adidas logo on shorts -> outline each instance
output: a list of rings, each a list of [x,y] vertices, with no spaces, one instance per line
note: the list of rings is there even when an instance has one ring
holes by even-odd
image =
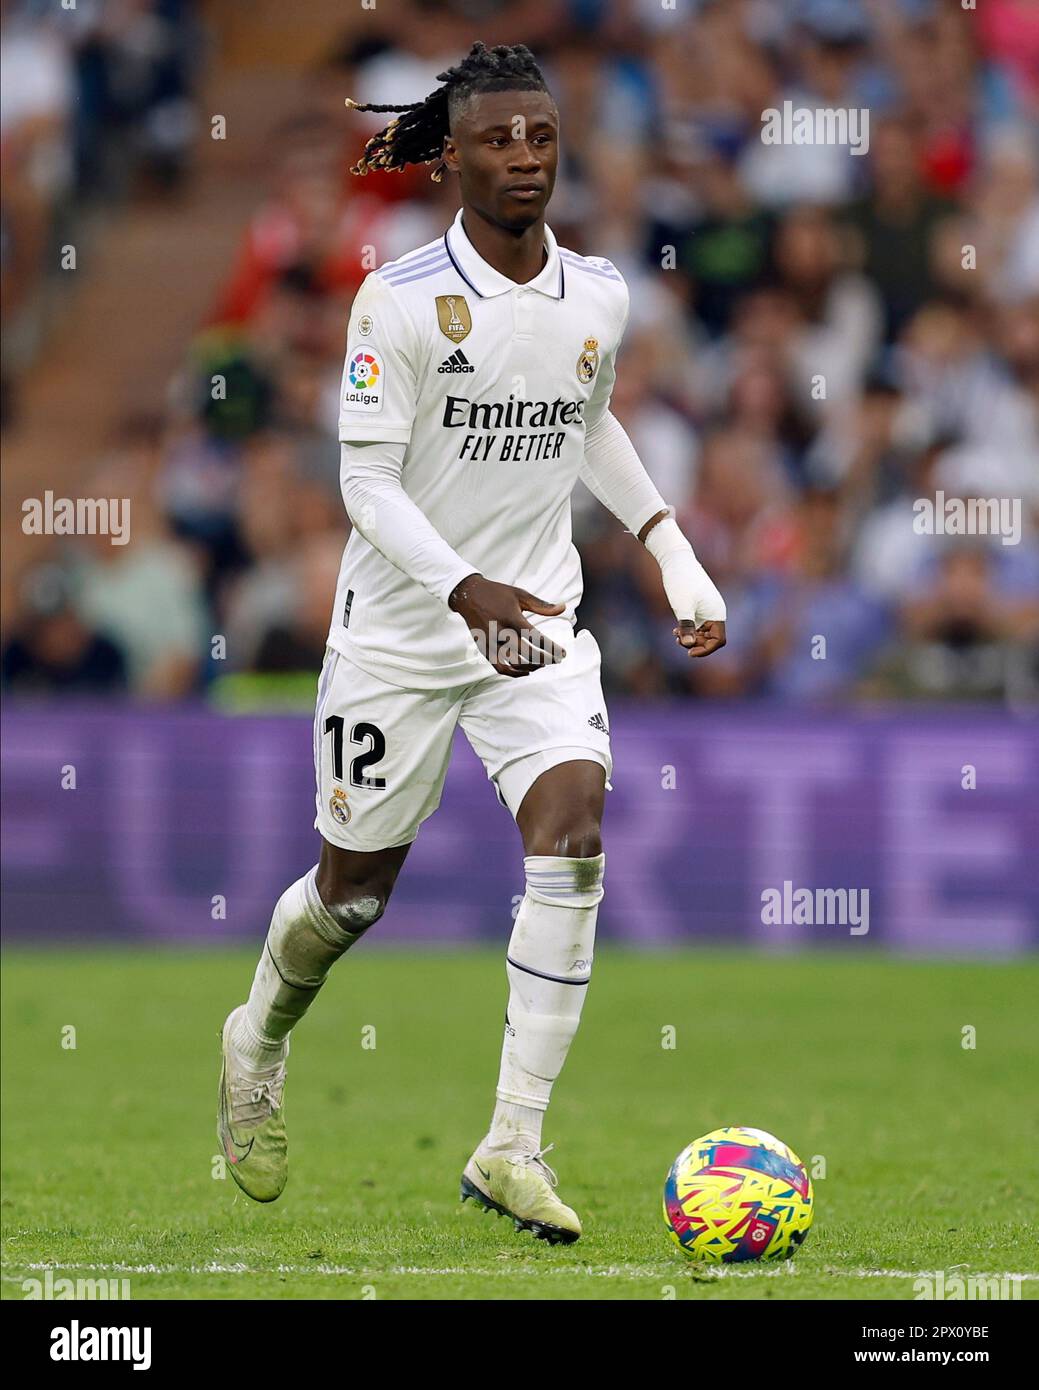
[[[588,724],[596,730],[605,734],[609,732],[604,718],[602,714],[596,713],[587,720]]]
[[[475,372],[475,368],[460,350],[455,350],[437,369],[439,374],[455,374],[466,373],[471,374]]]

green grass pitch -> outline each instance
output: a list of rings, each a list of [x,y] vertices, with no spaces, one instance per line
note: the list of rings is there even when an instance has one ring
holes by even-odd
[[[1024,1274],[1022,1298],[1039,1297],[1034,1063],[1039,1050],[1039,965],[912,962],[844,955],[779,956],[731,950],[641,954],[603,947],[581,1027],[545,1125],[564,1196],[583,1216],[586,1236],[575,1246],[551,1248],[458,1200],[459,1170],[486,1127],[493,1098],[506,988],[501,950],[406,953],[367,947],[344,959],[294,1037],[286,1098],[290,1148],[290,1185],[276,1205],[253,1205],[219,1169],[214,1129],[219,1025],[252,978],[253,952],[89,951],[7,954],[4,971],[3,1293],[18,1300],[28,1277],[126,1277],[134,1298],[598,1299],[913,1298],[913,1274],[934,1270]],[[724,1124],[747,1124],[776,1132],[810,1164],[821,1155],[814,1230],[788,1265],[710,1269],[692,1264],[669,1244],[660,1216],[661,1184],[672,1158],[694,1137]],[[75,1049],[61,1046],[67,1025],[75,1027]],[[976,1048],[961,1045],[967,1026],[976,1029]]]

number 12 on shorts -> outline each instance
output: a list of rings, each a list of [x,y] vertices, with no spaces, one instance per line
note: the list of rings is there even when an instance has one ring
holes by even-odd
[[[373,723],[363,721],[354,724],[350,732],[350,742],[363,748],[350,762],[350,786],[372,790],[386,790],[386,779],[381,776],[369,776],[365,770],[381,761],[386,752],[386,741],[383,732]],[[340,716],[329,716],[324,723],[324,735],[331,735],[333,776],[336,781],[343,782],[344,719]]]

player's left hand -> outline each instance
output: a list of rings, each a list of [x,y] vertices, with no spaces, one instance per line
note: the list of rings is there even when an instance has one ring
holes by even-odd
[[[726,645],[726,606],[722,596],[699,561],[674,519],[662,511],[648,523],[639,536],[660,566],[662,583],[677,624],[673,630],[677,643],[688,651],[690,657],[701,658],[712,654]]]
[[[691,658],[705,657],[725,646],[726,642],[725,621],[705,621],[698,629],[692,620],[681,620],[673,630],[678,644],[687,650]]]

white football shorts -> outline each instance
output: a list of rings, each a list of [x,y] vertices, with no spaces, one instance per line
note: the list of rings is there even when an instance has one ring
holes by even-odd
[[[550,620],[538,626],[567,652],[566,658],[519,679],[490,674],[469,685],[440,689],[408,689],[384,680],[334,649],[327,649],[319,683],[314,726],[314,753],[317,787],[315,828],[331,844],[357,851],[375,851],[412,842],[424,820],[439,807],[456,728],[459,722],[507,808],[515,815],[529,787],[543,771],[561,762],[581,759],[600,763],[609,779],[612,764],[598,644],[587,629],[575,634],[567,621]]]

